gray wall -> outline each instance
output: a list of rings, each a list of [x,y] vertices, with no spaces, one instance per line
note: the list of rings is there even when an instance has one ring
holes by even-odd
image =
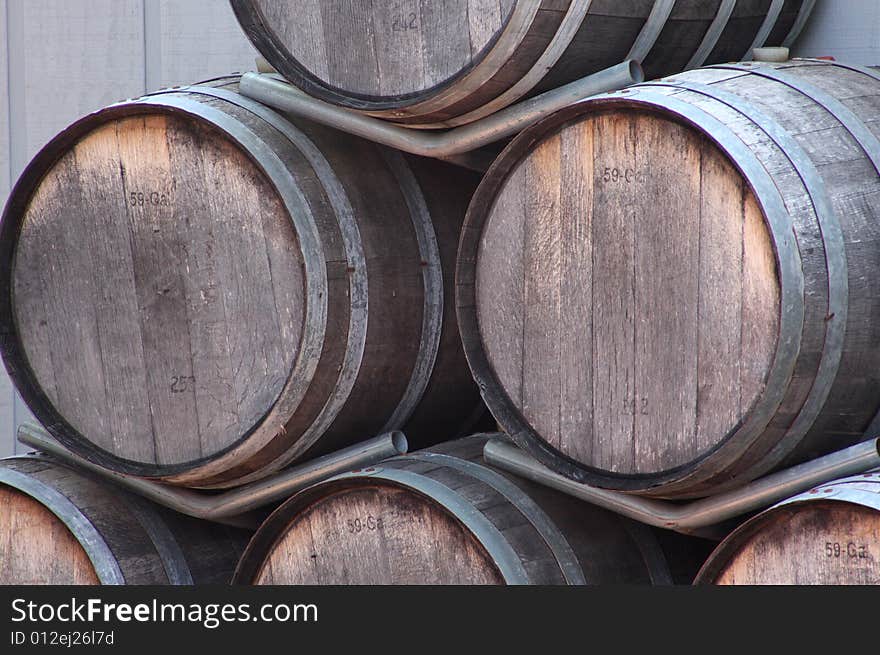
[[[15,180],[25,164],[46,141],[79,116],[123,98],[134,97],[147,91],[253,67],[254,52],[238,27],[226,0],[0,0],[0,202],[5,203],[10,181]],[[880,0],[819,0],[813,19],[800,40],[795,53],[804,56],[832,56],[855,63],[880,65]],[[16,396],[4,372],[0,371],[0,457],[13,451],[15,426],[29,416],[26,408]]]
[[[880,65],[880,0],[819,0],[811,20],[797,44],[796,54],[800,56],[832,56],[841,61],[865,65]]]
[[[55,134],[82,115],[122,99],[167,86],[192,82],[231,72],[253,69],[255,53],[238,27],[227,0],[0,0],[0,205],[5,204],[10,182],[15,180],[31,157]],[[4,371],[0,371],[0,457],[13,452],[15,427],[30,415],[24,405],[16,396]]]

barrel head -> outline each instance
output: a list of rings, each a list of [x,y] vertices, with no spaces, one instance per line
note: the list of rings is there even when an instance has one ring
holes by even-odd
[[[640,108],[592,112],[549,132],[517,161],[496,195],[483,224],[475,266],[475,295],[480,344],[508,404],[546,444],[583,467],[626,476],[659,473],[687,466],[714,450],[744,423],[761,395],[777,348],[780,286],[773,243],[762,210],[747,182],[721,148],[706,135],[670,115]],[[513,435],[520,430],[517,425],[504,425]]]
[[[111,114],[63,148],[27,200],[12,268],[12,309],[28,367],[54,413],[101,453],[146,469],[208,459],[241,441],[272,408],[294,366],[304,318],[302,257],[292,222],[269,178],[229,135],[195,115],[142,107]]]
[[[44,584],[63,585],[98,585],[99,580],[87,554],[76,538],[64,523],[42,504],[25,493],[0,484],[0,585],[40,585]]]
[[[741,534],[734,534],[730,543],[723,544],[710,562],[714,573],[701,575],[701,582],[725,585],[880,585],[880,512],[874,508],[846,502],[822,501],[818,491],[819,501],[780,507],[759,518]]]
[[[250,13],[250,20],[260,25],[262,41],[272,43],[270,50],[280,52],[279,56],[285,65],[293,65],[325,87],[374,100],[389,100],[416,95],[443,85],[467,72],[482,58],[501,33],[516,4],[516,0],[451,0],[430,3],[407,0],[372,2],[368,0],[305,0],[293,3],[282,0],[254,0],[236,3],[238,11]]]
[[[465,527],[437,502],[414,491],[388,483],[372,481],[325,494],[294,515],[283,534],[279,535],[265,556],[253,582],[260,584],[351,584],[504,584],[501,575],[484,547]]]

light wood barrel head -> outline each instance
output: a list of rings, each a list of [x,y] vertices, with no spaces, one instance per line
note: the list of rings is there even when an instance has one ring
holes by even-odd
[[[98,585],[99,581],[87,553],[64,523],[42,504],[26,494],[0,484],[0,585],[44,585],[49,584],[72,585]]]
[[[503,584],[503,578],[484,547],[448,512],[437,503],[418,493],[389,484],[373,483],[335,492],[311,504],[293,518],[288,528],[270,550],[255,580],[256,584],[335,584],[356,585],[379,584]]]
[[[771,512],[766,521],[761,521],[758,528],[723,565],[713,583],[721,585],[871,585],[880,584],[880,511],[860,505],[834,501],[818,501],[798,504]]]
[[[113,118],[82,137],[55,162],[32,195],[23,219],[12,275],[14,316],[24,351],[36,380],[60,415],[93,445],[125,461],[152,466],[184,463],[212,456],[242,439],[269,411],[289,376],[298,350],[304,315],[302,257],[290,218],[269,179],[228,136],[197,118],[166,112]]]
[[[252,4],[262,13],[264,25],[303,68],[326,86],[373,99],[409,96],[437,87],[459,76],[473,67],[501,34],[518,0],[445,0],[441,2],[420,2],[416,0],[298,0],[254,0]]]
[[[483,226],[476,262],[476,300],[480,339],[493,372],[522,417],[550,446],[583,465],[626,475],[661,472],[689,464],[736,431],[760,396],[777,347],[780,291],[773,244],[754,193],[724,153],[700,132],[658,113],[628,108],[589,114],[545,138],[517,164],[499,192]]]

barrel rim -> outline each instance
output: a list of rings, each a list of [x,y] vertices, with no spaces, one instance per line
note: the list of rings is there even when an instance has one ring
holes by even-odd
[[[755,185],[762,179],[743,170],[744,164],[731,154],[731,146],[743,146],[726,126],[697,108],[667,97],[653,96],[638,86],[585,100],[558,111],[524,131],[507,146],[486,174],[469,207],[460,239],[456,273],[456,310],[466,357],[484,400],[494,416],[516,443],[543,464],[575,481],[616,490],[661,493],[676,484],[698,482],[702,467],[710,458],[723,463],[730,452],[744,453],[750,442],[745,440],[753,433],[752,440],[766,427],[782,400],[781,396],[794,370],[803,324],[803,274],[797,249],[783,227],[788,216],[777,190],[773,196],[767,186],[762,194]],[[751,188],[764,216],[768,232],[775,247],[777,274],[780,284],[780,330],[774,359],[766,374],[763,393],[759,394],[755,404],[722,440],[690,461],[676,467],[659,472],[621,474],[596,468],[574,460],[546,442],[528,423],[504,390],[486,354],[476,309],[476,274],[480,237],[499,191],[518,164],[545,138],[587,114],[621,108],[658,113],[690,126],[715,144]],[[730,143],[723,143],[695,119],[670,108],[667,103],[689,111],[734,139]],[[797,324],[798,328],[791,340],[782,340],[785,324]],[[776,230],[772,224],[769,202],[776,202]],[[785,382],[773,388],[766,383],[775,377]],[[742,155],[758,161],[749,150]],[[716,470],[706,476],[714,477]]]
[[[848,312],[849,291],[847,257],[839,216],[832,203],[820,172],[804,148],[773,118],[766,114],[748,99],[718,88],[714,85],[671,78],[645,83],[642,87],[662,87],[687,91],[708,98],[737,112],[763,131],[767,136],[784,154],[799,177],[812,204],[816,222],[822,238],[827,278],[827,317],[824,323],[823,349],[810,389],[785,433],[769,450],[763,449],[758,461],[752,456],[746,462],[750,476],[762,475],[777,465],[797,448],[819,415],[832,389],[842,358]],[[737,65],[719,65],[710,67],[716,69],[727,69],[751,73],[755,72],[755,64],[744,63]]]
[[[212,489],[243,484],[260,479],[282,468],[315,445],[342,410],[356,382],[363,360],[369,317],[368,275],[359,226],[346,189],[321,150],[305,132],[275,111],[235,92],[200,84],[177,90],[223,100],[256,116],[287,139],[311,167],[335,213],[336,222],[348,266],[348,326],[342,368],[322,408],[307,428],[299,432],[291,442],[289,432],[283,432],[287,445],[255,470],[251,470],[249,456],[262,460],[262,447],[270,447],[275,439],[260,440],[257,448],[242,448],[241,452],[231,451],[211,462],[210,470],[219,472],[211,476],[211,471],[195,472],[199,479],[194,481],[192,475],[168,476],[167,481],[181,484],[198,483],[200,487]],[[297,383],[300,388],[297,393],[289,393],[292,386],[289,381],[279,395],[279,403],[284,402],[290,411],[278,417],[285,425],[289,423],[321,364],[320,353],[313,369]]]
[[[510,34],[509,30],[515,23],[514,18],[521,20],[532,7],[525,7],[521,1],[516,2],[506,17],[501,28],[471,62],[451,77],[422,91],[385,96],[378,96],[348,91],[322,80],[294,57],[268,23],[260,7],[252,0],[229,0],[232,8],[241,26],[253,45],[282,76],[310,95],[322,100],[351,109],[382,112],[406,109],[434,99],[437,94],[450,90],[458,83],[484,65],[489,55],[495,48],[503,45],[502,40]],[[541,0],[529,0],[537,13]]]
[[[53,466],[72,470],[62,464],[38,456],[22,455],[0,459],[0,485],[4,485],[21,492],[38,502],[61,521],[85,551],[101,584],[108,585],[126,585],[125,577],[111,548],[98,530],[85,514],[63,493],[32,476],[7,467],[4,463],[12,461],[41,461]]]
[[[872,493],[846,488],[850,484],[872,477],[880,481],[880,471],[834,481],[783,501],[752,517],[729,534],[713,551],[696,576],[694,585],[713,585],[730,562],[749,542],[755,535],[759,533],[777,516],[793,515],[806,506],[813,506],[818,503],[825,503],[835,505],[851,505],[880,511],[880,484],[877,484],[877,493]]]
[[[164,103],[171,96],[180,96],[185,90],[171,88],[136,99],[121,102],[100,109],[77,120],[49,141],[30,162],[12,188],[0,221],[0,349],[6,370],[28,407],[52,435],[64,446],[94,463],[127,474],[162,478],[197,472],[203,467],[242,447],[257,448],[251,437],[264,426],[284,392],[283,387],[261,418],[226,447],[211,454],[183,462],[169,464],[147,463],[122,457],[97,446],[65,419],[42,389],[30,364],[18,331],[14,295],[14,276],[18,239],[31,198],[48,172],[78,141],[107,122],[140,115],[156,114],[177,115],[193,118],[226,135],[277,190],[280,177],[271,172],[242,141],[240,137],[260,139],[248,131],[237,136],[196,112],[199,103],[193,102],[191,109]],[[307,327],[317,321],[314,332],[322,338],[326,299],[326,271],[315,263],[324,257],[310,258],[301,220],[294,223],[306,271],[304,323]],[[306,363],[307,351],[302,342],[298,354],[290,369],[285,386]],[[292,223],[297,215],[287,203],[283,203]],[[264,430],[267,444],[275,435],[275,430]],[[313,366],[311,373],[303,379],[304,389],[315,374]],[[305,329],[303,341],[312,330]],[[288,180],[295,185],[295,180],[288,175]]]
[[[482,550],[506,584],[528,584],[528,577],[518,557],[494,526],[452,490],[439,483],[419,474],[376,466],[340,475],[315,485],[296,494],[272,512],[252,537],[241,557],[233,577],[232,584],[253,585],[269,556],[289,531],[292,520],[310,507],[328,498],[353,489],[358,489],[366,482],[397,488],[415,494],[457,522],[460,526]],[[432,487],[443,487],[460,505],[457,510],[431,495],[430,491],[421,485],[430,481]],[[388,461],[407,460],[406,455]]]

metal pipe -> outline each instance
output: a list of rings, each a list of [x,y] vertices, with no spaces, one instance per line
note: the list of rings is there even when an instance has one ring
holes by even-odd
[[[819,485],[844,477],[855,475],[880,467],[880,439],[876,438],[782,471],[771,474],[737,489],[699,500],[683,503],[644,498],[615,491],[602,489],[576,482],[550,470],[511,443],[495,439],[488,441],[484,448],[484,459],[490,464],[540,484],[652,526],[689,534],[756,510],[762,509]]]
[[[241,94],[279,110],[291,113],[405,152],[426,157],[445,158],[465,153],[514,135],[550,113],[594,95],[616,90],[644,81],[644,73],[640,64],[633,59],[524,101],[469,124],[444,131],[418,130],[405,127],[315,99],[292,85],[273,76],[256,73],[245,73],[240,80],[239,90]]]
[[[393,431],[344,449],[286,469],[266,479],[220,493],[209,493],[173,487],[157,482],[111,471],[76,455],[65,448],[42,429],[34,425],[24,424],[18,430],[19,441],[76,467],[88,470],[137,494],[178,512],[201,519],[229,523],[230,519],[289,496],[316,483],[342,473],[370,466],[388,458],[406,453],[408,446],[405,435],[399,431]]]

